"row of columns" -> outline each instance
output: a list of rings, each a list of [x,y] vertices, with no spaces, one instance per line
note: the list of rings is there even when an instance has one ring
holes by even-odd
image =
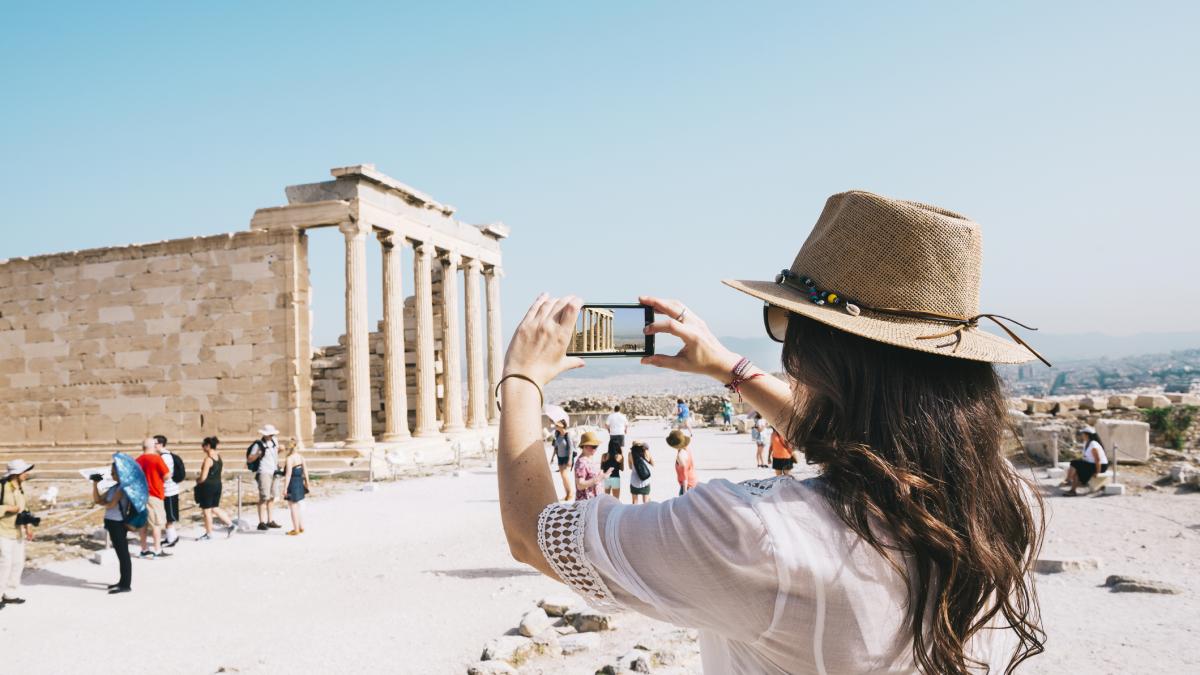
[[[581,315],[581,343],[580,350],[585,351],[605,351],[613,349],[613,314],[611,310],[599,310],[588,307]]]
[[[450,250],[437,259],[433,244],[414,241],[414,290],[417,402],[414,428],[409,429],[405,348],[401,251],[407,240],[396,233],[381,231],[377,233],[382,248],[385,361],[384,381],[385,429],[380,441],[397,442],[413,437],[430,437],[499,423],[498,412],[488,393],[495,388],[501,369],[500,354],[501,344],[499,282],[502,273],[497,266],[484,267],[480,260],[472,258],[465,260],[466,343],[468,400],[467,417],[463,420],[459,342],[458,272],[464,265],[463,255]],[[349,221],[338,227],[345,236],[348,430],[346,441],[347,446],[366,446],[374,443],[371,425],[369,356],[369,325],[367,309],[366,239],[371,226]],[[443,403],[442,426],[437,425],[433,296],[433,264],[442,264]],[[487,371],[485,376],[483,327],[479,324],[483,309],[478,286],[482,275],[486,286],[486,331]]]

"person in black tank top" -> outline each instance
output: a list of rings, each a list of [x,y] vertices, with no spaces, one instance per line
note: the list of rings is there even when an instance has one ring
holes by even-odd
[[[194,498],[202,513],[205,532],[198,540],[205,541],[211,539],[214,514],[226,527],[228,536],[232,536],[236,529],[229,514],[219,507],[222,490],[223,461],[218,451],[219,440],[215,437],[207,437],[201,442],[204,455],[199,475],[194,491]]]
[[[624,466],[625,460],[623,451],[612,451],[616,448],[610,447],[610,451],[606,452],[602,455],[600,469],[602,473],[611,468],[611,472],[604,482],[604,492],[619,500],[620,498],[621,484],[620,473]]]

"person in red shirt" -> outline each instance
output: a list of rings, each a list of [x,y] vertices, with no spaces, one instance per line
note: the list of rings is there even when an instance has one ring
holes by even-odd
[[[162,551],[161,538],[166,519],[164,504],[164,482],[169,472],[165,462],[157,452],[157,439],[148,437],[143,443],[142,454],[135,460],[144,473],[147,483],[148,501],[147,508],[148,514],[147,525],[140,530],[141,558],[167,557],[171,555]],[[147,535],[152,535],[153,551],[147,547]]]

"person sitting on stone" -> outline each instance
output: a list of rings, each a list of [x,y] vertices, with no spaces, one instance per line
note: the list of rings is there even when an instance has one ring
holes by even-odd
[[[1095,429],[1090,426],[1084,426],[1077,435],[1084,447],[1081,459],[1071,460],[1064,487],[1069,486],[1069,490],[1065,492],[1063,496],[1078,496],[1077,487],[1086,486],[1094,475],[1106,472],[1109,466],[1106,454]]]

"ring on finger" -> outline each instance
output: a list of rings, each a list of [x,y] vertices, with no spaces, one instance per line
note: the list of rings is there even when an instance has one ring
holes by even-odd
[[[685,307],[676,318],[675,321],[682,322],[688,313],[689,309]]]

